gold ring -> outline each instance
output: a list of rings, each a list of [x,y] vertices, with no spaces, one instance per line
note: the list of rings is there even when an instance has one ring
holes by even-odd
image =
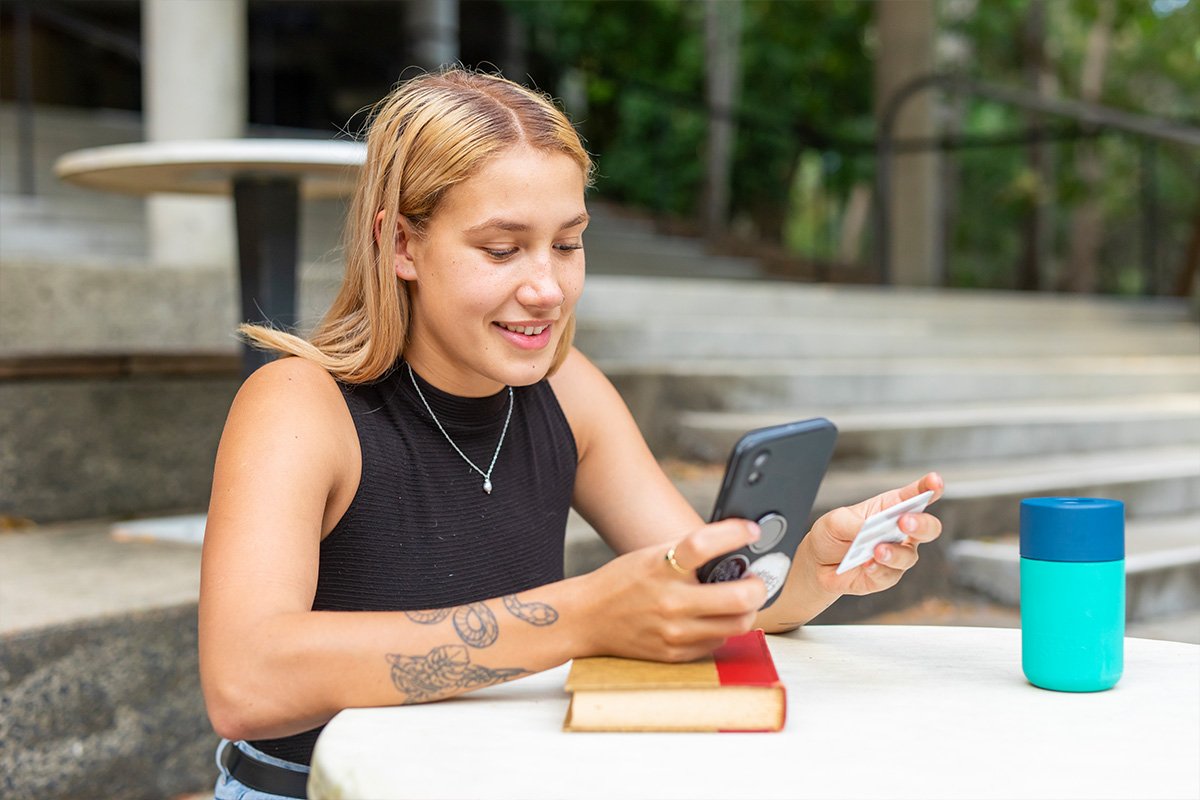
[[[678,563],[675,557],[675,547],[671,547],[665,554],[664,559],[674,570],[681,574],[690,575],[691,571],[684,568]]]

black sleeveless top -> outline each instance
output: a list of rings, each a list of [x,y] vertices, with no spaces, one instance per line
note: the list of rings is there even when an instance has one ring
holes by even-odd
[[[462,459],[435,424],[415,391],[403,361],[378,383],[340,386],[356,426],[362,454],[362,470],[358,490],[340,521],[320,545],[318,581],[312,610],[412,610],[449,607],[526,590],[562,579],[565,530],[578,458],[571,429],[548,382],[514,388],[512,416],[491,477],[492,494],[483,492],[483,478]],[[483,398],[462,398],[439,391],[416,375],[422,393],[454,443],[485,472],[492,459],[509,406],[508,390]],[[249,742],[261,752],[307,765],[320,728],[284,738]],[[387,667],[381,650],[380,669]]]

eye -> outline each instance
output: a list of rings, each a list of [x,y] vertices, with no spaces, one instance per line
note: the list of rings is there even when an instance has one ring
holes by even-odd
[[[488,248],[483,248],[488,255],[494,259],[499,260],[506,260],[517,252],[517,248],[512,248],[500,250]]]
[[[561,253],[568,254],[573,251],[582,250],[584,245],[577,243],[575,244],[557,244],[554,246],[556,250],[560,251]]]

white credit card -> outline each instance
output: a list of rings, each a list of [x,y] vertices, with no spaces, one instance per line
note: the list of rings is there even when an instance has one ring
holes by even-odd
[[[899,528],[899,518],[907,513],[919,513],[925,510],[935,492],[931,490],[876,513],[865,520],[839,565],[835,574],[842,574],[872,559],[875,546],[881,543],[899,543],[905,541],[908,535]]]

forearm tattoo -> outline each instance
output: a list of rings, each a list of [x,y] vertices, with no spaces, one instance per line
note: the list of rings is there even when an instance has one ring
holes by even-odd
[[[502,599],[507,610],[514,616],[528,623],[539,627],[554,624],[558,618],[558,612],[550,605],[540,602],[521,602],[514,593],[503,597]]]
[[[439,609],[408,611],[404,612],[407,617],[414,622],[419,624],[428,625],[436,624],[447,618],[451,613],[453,609],[447,608]]]
[[[460,638],[471,647],[480,648],[488,647],[495,642],[499,634],[498,623],[494,614],[485,604],[476,602],[468,604],[454,609],[453,618],[453,625]]]
[[[386,657],[391,666],[391,678],[395,687],[404,694],[404,704],[420,703],[439,699],[466,691],[509,681],[530,674],[529,670],[521,668],[504,668],[494,669],[471,663],[468,648],[461,645],[441,645],[423,656],[410,656],[388,653]]]

